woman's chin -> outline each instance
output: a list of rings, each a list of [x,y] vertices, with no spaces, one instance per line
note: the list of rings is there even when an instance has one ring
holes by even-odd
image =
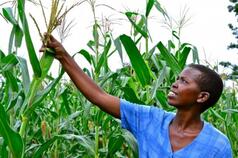
[[[176,107],[176,104],[173,102],[168,100],[168,104],[171,106]]]

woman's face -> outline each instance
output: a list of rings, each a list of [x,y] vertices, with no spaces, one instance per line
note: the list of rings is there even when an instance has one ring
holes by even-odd
[[[198,70],[188,67],[184,69],[178,77],[176,81],[172,84],[170,91],[168,94],[168,103],[173,106],[177,108],[189,108],[193,105],[197,104],[197,101],[199,94],[201,91],[197,82],[196,82],[201,76],[201,72]]]

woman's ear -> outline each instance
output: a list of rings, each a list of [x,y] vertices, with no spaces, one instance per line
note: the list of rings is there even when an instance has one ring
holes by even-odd
[[[209,92],[205,92],[204,91],[200,92],[200,93],[197,100],[198,103],[202,103],[206,102],[209,98],[210,97],[210,93]]]

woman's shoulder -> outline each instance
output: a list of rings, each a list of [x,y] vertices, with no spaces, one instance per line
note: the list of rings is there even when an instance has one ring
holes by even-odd
[[[209,137],[212,142],[213,140],[214,145],[218,146],[219,148],[224,146],[225,145],[230,144],[230,142],[227,136],[218,129],[211,124],[207,122],[205,122],[205,128],[206,128],[205,132],[206,132],[205,134]]]

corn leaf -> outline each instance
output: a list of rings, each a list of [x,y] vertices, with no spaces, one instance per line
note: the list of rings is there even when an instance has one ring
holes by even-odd
[[[160,3],[156,0],[154,1],[154,5],[158,11],[164,15],[165,17],[169,18],[169,17],[165,10],[161,7]]]
[[[18,87],[17,80],[14,76],[11,71],[7,71],[5,73],[4,71],[4,76],[6,79],[8,83],[9,81],[10,88],[11,86],[12,91],[17,92],[18,92]]]
[[[13,26],[12,30],[10,34],[8,46],[8,54],[12,53],[13,46],[14,42],[13,44],[15,35],[15,29],[17,29]]]
[[[89,63],[90,65],[92,61],[92,56],[85,50],[83,49],[78,52],[78,53],[84,56],[84,57]]]
[[[121,148],[124,141],[124,140],[123,136],[118,134],[119,135],[114,135],[116,136],[112,135],[110,138],[108,144],[108,153],[107,157],[109,158],[113,157],[114,154]]]
[[[16,56],[13,54],[9,54],[9,55],[2,58],[0,63],[1,71],[7,71],[11,69],[15,66],[17,66],[15,65],[19,63],[18,62]]]
[[[0,157],[3,158],[9,158],[8,154],[6,141],[3,141],[3,145],[1,146]]]
[[[50,139],[41,145],[38,149],[34,154],[33,158],[41,158],[43,153],[48,150],[51,145],[58,139],[60,138],[58,136],[54,136],[54,137]]]
[[[35,76],[40,77],[42,72],[41,73],[41,69],[40,64],[35,51],[32,40],[31,39],[30,33],[28,25],[26,16],[24,10],[24,1],[20,0],[18,0],[18,11],[22,24],[25,37],[26,44],[30,61],[33,71]]]
[[[6,118],[8,118],[6,113],[4,109],[2,104],[0,104],[0,134],[4,139],[5,140],[7,145],[10,150],[13,157],[16,158],[23,158],[24,150],[24,146],[23,141],[20,135],[12,129],[11,128],[8,123]]]
[[[64,69],[63,71],[62,69],[58,77],[54,80],[43,90],[37,93],[36,98],[35,97],[34,101],[30,107],[26,110],[24,114],[25,116],[30,114],[31,113],[32,113],[39,103],[41,103],[44,98],[46,98],[46,97],[49,93],[58,83],[62,77],[64,73]]]
[[[163,67],[161,72],[159,72],[159,75],[157,79],[156,80],[155,85],[152,86],[152,97],[153,99],[156,95],[156,93],[158,89],[163,82],[166,76],[166,66]]]
[[[124,138],[124,139],[131,148],[133,152],[135,157],[139,157],[138,154],[138,145],[135,138],[134,137],[130,132],[124,129],[122,129],[122,133],[123,131],[122,135]]]
[[[131,12],[127,12],[125,13],[128,19],[131,23],[133,27],[135,27],[136,30],[145,38],[149,37],[148,36],[146,31],[142,30],[143,26],[142,28],[141,26],[136,24],[133,19],[133,16],[138,16],[138,13]]]
[[[9,44],[9,53],[11,53],[11,50],[14,37],[15,39],[15,45],[16,47],[20,47],[22,42],[23,34],[23,32],[19,25],[17,21],[14,17],[12,12],[12,8],[3,8],[2,11],[3,9],[3,14],[4,16],[13,26],[10,37]]]
[[[4,8],[2,9],[4,17],[12,24],[14,25],[18,25],[18,23],[16,19],[15,20],[14,16],[12,12],[12,8]]]
[[[91,157],[95,156],[95,145],[94,141],[89,138],[89,137],[81,135],[67,134],[62,134],[64,135],[59,135],[59,137],[60,137],[71,142],[74,140],[77,140],[79,144],[83,146],[86,149],[87,153],[88,156]]]
[[[163,108],[164,108],[168,105],[167,102],[167,96],[166,98],[165,93],[159,90],[157,90],[156,95],[156,97]]]
[[[47,76],[49,69],[50,69],[54,59],[53,55],[48,51],[46,50],[40,60],[40,65],[42,74],[41,72],[41,79],[43,79]]]
[[[176,75],[178,75],[181,71],[182,70],[180,66],[174,57],[166,48],[162,43],[163,42],[159,42],[157,46],[157,47],[160,51],[161,54],[164,58],[166,62],[171,69],[175,74]]]
[[[121,59],[121,63],[123,63],[123,54],[121,44],[119,36],[118,38],[117,38],[114,40],[113,41],[117,51],[118,52]]]
[[[21,68],[22,82],[24,90],[25,95],[27,95],[29,91],[30,84],[30,80],[28,68],[26,59],[19,57],[17,57],[17,59]]]
[[[0,48],[0,64],[2,59],[2,58],[6,56],[5,55],[4,53]]]
[[[22,105],[23,104],[23,100],[21,95],[21,91],[17,92],[19,93],[10,93],[9,96],[10,100],[6,110],[7,112],[14,107],[18,107]]]
[[[107,55],[111,46],[111,40],[109,40],[105,47],[103,52],[100,57],[99,61],[95,70],[95,73],[99,73],[102,66],[106,64],[107,66],[107,59],[108,59]]]
[[[156,0],[148,0],[146,7],[146,17],[148,17],[151,10],[154,4],[154,1]]]
[[[19,25],[14,26],[15,28],[15,47],[20,47],[22,43],[23,33],[23,32]]]
[[[64,107],[68,115],[70,115],[72,113],[70,107],[68,103],[69,101],[69,97],[67,89],[65,89],[60,96],[62,97],[62,104],[61,102],[62,108]]]
[[[191,50],[191,48],[186,46],[181,50],[181,52],[179,54],[179,60],[178,61],[181,68],[183,69],[185,65],[189,54]]]
[[[139,80],[142,85],[143,86],[148,85],[150,82],[150,78],[151,78],[149,70],[147,66],[138,49],[130,37],[126,35],[122,35],[121,34],[120,39],[126,51],[132,65],[133,69],[134,69],[137,76]]]
[[[144,104],[144,102],[140,101],[137,96],[134,90],[130,87],[126,86],[127,87],[123,87],[122,90],[124,93],[123,98],[124,98],[129,101],[135,103],[140,104]]]
[[[196,62],[199,64],[200,63],[199,60],[200,62],[199,58],[198,51],[196,47],[193,47],[192,51],[193,53],[193,63],[197,63]]]

